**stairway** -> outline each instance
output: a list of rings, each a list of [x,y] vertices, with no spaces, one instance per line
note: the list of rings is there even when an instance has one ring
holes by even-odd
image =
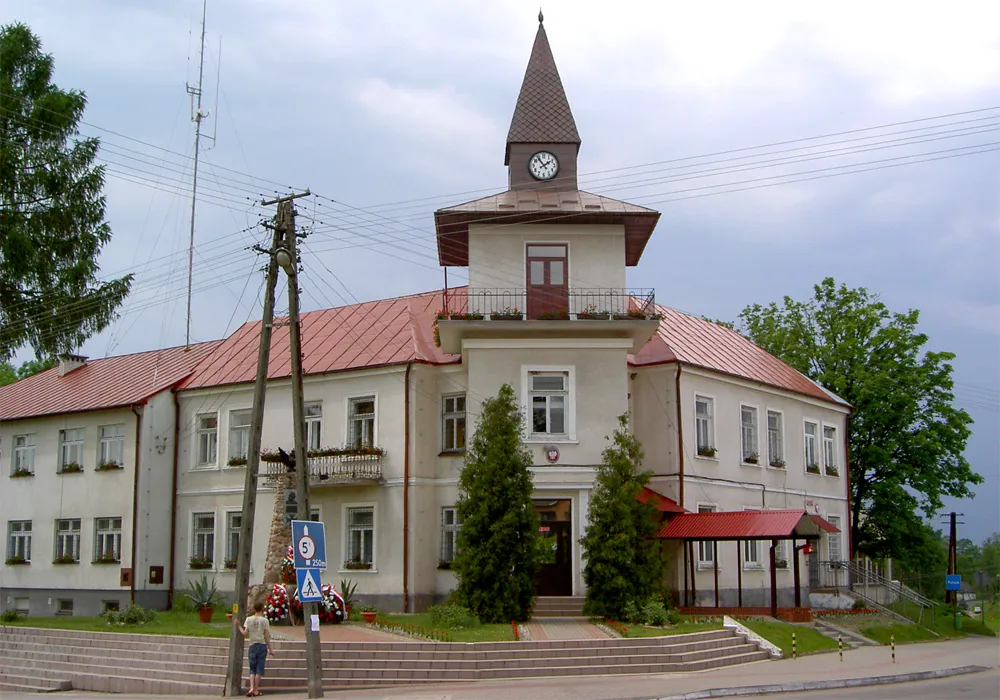
[[[553,596],[549,597],[537,597],[532,614],[532,620],[548,618],[561,617],[584,618],[583,608],[585,600],[583,596]]]

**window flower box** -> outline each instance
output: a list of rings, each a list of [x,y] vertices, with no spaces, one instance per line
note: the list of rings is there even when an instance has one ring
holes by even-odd
[[[450,561],[440,560],[437,569],[440,570],[452,570],[452,562]]]
[[[713,458],[715,457],[717,452],[717,448],[709,446],[699,446],[697,449],[697,453],[699,456]]]
[[[94,471],[104,472],[106,471],[123,470],[124,466],[120,463],[113,460],[99,462]]]
[[[195,555],[189,557],[189,568],[195,570],[204,570],[211,569],[213,565],[213,560],[209,558]]]
[[[237,467],[246,465],[248,461],[246,456],[240,456],[238,457],[233,457],[228,460],[227,466],[232,467]]]
[[[752,454],[743,458],[743,462],[747,464],[755,465],[759,465],[759,456],[756,454]]]
[[[475,321],[482,320],[486,317],[481,313],[472,313],[453,313],[449,315],[450,320],[454,320]]]
[[[365,562],[358,560],[353,560],[349,561],[344,561],[344,570],[368,570],[372,569],[372,562]]]
[[[570,316],[569,311],[560,309],[555,311],[544,311],[539,314],[539,320],[569,320]]]
[[[775,569],[788,569],[788,561],[781,559],[775,559]]]
[[[62,465],[57,472],[59,474],[78,473],[82,473],[83,469],[79,463],[75,462],[69,462]]]
[[[226,559],[224,563],[224,568],[227,570],[235,570],[238,565],[238,559]]]
[[[839,469],[834,466],[827,466],[825,471],[828,476],[839,477]]]
[[[519,321],[523,319],[523,314],[519,309],[511,307],[497,312],[492,312],[490,315],[490,320],[495,321],[501,321],[505,320],[510,321]]]
[[[114,551],[109,550],[103,554],[98,556],[93,560],[92,564],[114,564],[120,562],[119,558],[115,555]]]
[[[75,564],[79,563],[77,559],[72,555],[65,555],[57,557],[53,560],[53,564],[63,565],[64,564]]]
[[[5,559],[5,564],[10,566],[21,565],[27,565],[31,563],[22,556],[13,556]]]
[[[11,478],[19,478],[30,477],[35,476],[33,472],[25,468],[15,468],[10,475]]]
[[[820,469],[818,464],[807,464],[806,467],[806,472],[813,474],[820,474]]]
[[[784,469],[786,465],[784,461],[780,459],[772,459],[769,464],[770,467],[780,469]]]

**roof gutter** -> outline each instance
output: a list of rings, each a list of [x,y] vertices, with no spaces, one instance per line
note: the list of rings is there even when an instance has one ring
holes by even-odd
[[[134,469],[133,492],[131,519],[131,552],[130,559],[132,570],[132,574],[130,578],[130,603],[135,605],[136,579],[138,573],[136,565],[137,551],[137,540],[139,511],[138,506],[139,478],[141,451],[142,412],[137,405],[132,405],[131,409],[136,418],[136,427],[134,453]]]
[[[680,385],[681,367],[681,363],[677,361],[677,367],[675,379],[676,415],[677,421],[679,468],[679,485],[678,489],[679,505],[684,509],[684,445]]]
[[[404,467],[403,498],[403,559],[402,566],[403,572],[402,576],[403,598],[402,602],[403,612],[409,612],[409,498],[410,464],[410,375],[413,363],[407,363],[404,378]]]
[[[171,390],[175,410],[174,423],[173,460],[171,495],[170,537],[169,572],[167,599],[167,608],[171,609],[173,604],[175,577],[177,499],[177,493],[179,454],[180,420],[180,411],[179,396],[176,387]]]

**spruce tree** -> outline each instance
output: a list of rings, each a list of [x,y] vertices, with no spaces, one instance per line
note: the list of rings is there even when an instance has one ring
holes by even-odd
[[[497,396],[484,401],[475,433],[467,446],[464,467],[459,479],[459,498],[456,505],[461,524],[458,540],[458,552],[452,565],[458,579],[457,599],[483,622],[523,621],[528,619],[533,604],[535,579],[538,568],[537,539],[537,521],[532,505],[531,455],[523,443],[523,419],[512,386],[504,383]]]
[[[603,464],[598,468],[588,513],[588,529],[581,541],[586,557],[584,578],[587,588],[585,611],[590,615],[622,619],[627,603],[642,604],[658,590],[662,568],[658,545],[653,537],[656,527],[654,506],[638,501],[639,492],[649,481],[652,472],[642,470],[643,455],[640,443],[629,430],[627,414],[619,417],[619,426],[609,439],[611,443],[603,452]]]

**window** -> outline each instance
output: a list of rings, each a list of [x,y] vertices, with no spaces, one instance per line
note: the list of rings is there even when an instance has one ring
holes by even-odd
[[[239,556],[239,545],[240,533],[242,525],[242,511],[232,511],[226,513],[226,551],[225,555],[226,563],[226,568],[234,568]]]
[[[442,397],[443,444],[443,451],[447,452],[460,451],[465,448],[466,434],[466,398],[464,394]]]
[[[698,541],[699,562],[703,565],[712,565],[714,561],[714,542],[710,541]],[[715,512],[716,508],[711,505],[698,505],[698,513],[710,513]]]
[[[105,613],[110,612],[118,612],[120,609],[120,601],[114,600],[103,600],[102,603],[103,610]]]
[[[7,560],[30,562],[31,558],[31,539],[32,523],[29,519],[28,521],[10,521],[8,524],[8,533]]]
[[[197,416],[198,436],[198,466],[215,465],[217,460],[218,436],[218,417],[216,413],[204,414]]]
[[[713,399],[697,395],[695,399],[696,407],[696,444],[697,454],[703,456],[714,457],[715,453],[714,438],[714,412]]]
[[[531,372],[529,376],[531,409],[531,425],[532,433],[540,435],[566,435],[566,410],[568,395],[568,372]]]
[[[841,534],[840,532],[837,533],[827,533],[828,547],[828,555],[829,561],[836,562],[842,561]],[[828,522],[839,530],[841,530],[841,517],[830,515],[826,518]]]
[[[741,427],[742,461],[746,463],[757,464],[759,460],[758,437],[757,410],[755,407],[745,406],[741,406]]]
[[[245,460],[249,452],[249,446],[251,419],[252,410],[246,409],[230,411],[229,418],[229,455],[230,463],[234,460]]]
[[[82,466],[83,456],[84,434],[84,429],[80,428],[74,429],[60,430],[60,467],[72,464]]]
[[[322,432],[322,402],[311,402],[305,404],[306,444],[307,450],[317,450],[321,448]]]
[[[13,459],[12,466],[14,472],[23,472],[34,473],[35,445],[35,435],[20,435],[13,438]]]
[[[373,553],[374,541],[374,507],[348,507],[347,512],[347,559],[345,563],[345,568],[352,569],[372,569],[374,561]]]
[[[319,508],[311,508],[310,517],[311,522],[321,522],[320,513]]]
[[[104,517],[95,519],[95,534],[94,559],[102,561],[120,561],[121,555],[121,540],[122,518],[118,517]]]
[[[56,562],[79,562],[81,519],[57,519],[56,523],[55,556]]]
[[[767,415],[768,447],[768,464],[773,467],[780,468],[785,466],[783,451],[783,435],[782,414],[778,412],[768,410]]]
[[[71,599],[59,599],[57,602],[57,609],[56,614],[59,615],[72,616],[74,609],[74,601]]]
[[[825,470],[828,475],[837,476],[839,475],[837,460],[836,439],[836,428],[831,426],[823,426],[823,449]]]
[[[27,616],[30,609],[30,599],[27,597],[18,597],[14,599],[14,609],[23,616]]]
[[[457,540],[460,527],[457,511],[454,507],[442,507],[441,543],[440,562],[449,564],[453,561],[454,557],[457,552]]]
[[[120,424],[119,425],[103,426],[99,428],[100,439],[99,446],[99,463],[113,463],[121,466],[124,462],[124,425]]]
[[[214,513],[194,513],[193,518],[191,559],[206,562],[210,565],[214,562],[214,549],[215,517]]]
[[[790,564],[789,559],[787,555],[786,550],[788,544],[788,540],[779,540],[775,549],[775,567],[780,569],[783,568],[787,568]]]
[[[817,446],[816,442],[817,424],[810,422],[804,422],[805,465],[807,471],[817,473],[819,472],[818,461]]]
[[[365,397],[353,398],[349,400],[349,438],[348,443],[350,447],[357,448],[374,446],[375,420],[375,397],[370,395]]]
[[[752,569],[761,567],[760,560],[760,551],[759,542],[756,540],[744,540],[743,544],[744,554],[744,568]]]

